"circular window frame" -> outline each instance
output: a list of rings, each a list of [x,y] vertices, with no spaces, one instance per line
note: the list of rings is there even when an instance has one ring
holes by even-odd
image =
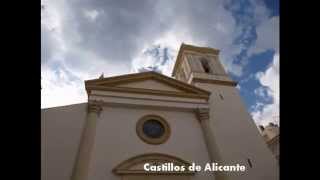
[[[171,132],[170,126],[169,125],[165,119],[157,115],[146,115],[139,119],[136,126],[136,132],[139,138],[146,143],[149,144],[155,145],[162,144],[166,142],[170,136]],[[153,138],[149,137],[144,133],[143,128],[144,123],[149,120],[155,120],[159,122],[164,128],[164,132],[162,136],[158,138]]]

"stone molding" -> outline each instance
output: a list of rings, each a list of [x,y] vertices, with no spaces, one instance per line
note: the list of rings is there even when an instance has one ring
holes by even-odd
[[[209,111],[210,113],[209,108],[198,108],[196,111],[197,117],[200,122],[205,120],[209,120],[210,116],[209,113]]]
[[[88,104],[88,111],[89,113],[92,112],[99,114],[101,113],[99,112],[101,112],[103,108],[102,109],[103,102],[101,101],[90,101]]]

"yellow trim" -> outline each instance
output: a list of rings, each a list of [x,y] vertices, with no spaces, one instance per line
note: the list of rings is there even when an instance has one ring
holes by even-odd
[[[140,139],[149,144],[156,145],[165,143],[168,139],[170,137],[171,131],[169,124],[161,117],[157,115],[147,115],[138,120],[136,127],[136,132]],[[151,120],[151,119],[156,120],[161,123],[164,128],[164,134],[159,138],[151,138],[145,135],[143,131],[143,125],[146,121]]]

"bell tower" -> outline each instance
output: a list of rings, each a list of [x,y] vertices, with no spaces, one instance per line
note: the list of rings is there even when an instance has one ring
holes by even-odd
[[[246,171],[240,175],[236,173],[227,173],[228,180],[246,180],[250,179],[269,180],[279,180],[279,168],[276,160],[261,136],[257,127],[246,108],[236,87],[237,83],[230,78],[227,74],[219,60],[219,50],[206,47],[199,47],[182,44],[179,51],[173,71],[172,76],[179,80],[211,92],[209,102],[209,121],[205,126],[213,133],[208,141],[216,143],[212,154],[219,157],[212,157],[215,159],[220,159],[223,164],[241,164],[246,166]]]
[[[173,71],[172,76],[179,80],[183,81],[187,83],[192,84],[204,82],[209,83],[221,83],[233,85],[237,84],[229,78],[227,74],[219,60],[219,50],[211,48],[203,47],[199,47],[183,44],[182,43]]]

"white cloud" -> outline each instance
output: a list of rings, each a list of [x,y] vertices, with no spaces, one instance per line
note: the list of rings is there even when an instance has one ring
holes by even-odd
[[[256,122],[258,124],[266,125],[270,122],[275,122],[273,123],[279,124],[279,90],[280,92],[279,85],[279,54],[275,54],[271,66],[264,72],[257,73],[257,77],[262,86],[268,87],[267,92],[268,96],[272,97],[274,101],[270,104],[262,104],[258,102],[254,108],[253,112],[251,113],[253,118]]]
[[[95,21],[99,14],[99,12],[95,9],[93,10],[84,10],[84,14],[89,20],[94,21]]]
[[[47,1],[43,0],[44,8],[41,15],[41,48],[42,70],[42,97],[46,99],[42,107],[52,106],[58,104],[69,104],[77,102],[84,97],[83,92],[76,91],[77,87],[84,89],[83,81],[87,79],[96,78],[103,72],[107,76],[123,74],[134,72],[137,67],[153,64],[154,60],[142,54],[144,50],[156,44],[169,48],[173,57],[168,63],[159,66],[165,75],[171,74],[176,54],[182,42],[196,45],[213,47],[221,50],[220,58],[227,71],[239,76],[242,74],[243,65],[235,64],[232,57],[241,52],[241,45],[234,45],[233,41],[239,34],[239,29],[230,11],[224,9],[224,0],[205,0],[201,1],[183,0],[172,1],[166,0],[157,1],[139,0],[139,2],[133,1],[107,1],[63,0]],[[55,71],[62,66],[66,72],[70,72],[80,81],[74,81],[72,85],[67,82],[68,78],[58,77]],[[61,87],[68,89],[64,92]],[[60,64],[54,68],[53,64]],[[70,76],[70,73],[65,75]]]
[[[263,3],[256,3],[255,13],[259,22],[256,27],[257,39],[251,47],[248,52],[248,56],[264,52],[268,50],[274,50],[275,52],[272,62],[268,69],[264,72],[259,72],[255,75],[261,86],[254,91],[255,94],[265,99],[272,98],[272,103],[266,104],[261,102],[257,102],[252,108],[252,112],[251,114],[253,118],[258,125],[266,125],[270,122],[275,122],[273,123],[279,124],[279,116],[280,118],[279,109],[279,55],[279,16],[275,16],[271,18],[268,18],[269,12],[265,10]]]
[[[256,95],[261,97],[262,98],[266,100],[269,100],[267,99],[271,96],[270,91],[269,89],[261,86],[261,87],[255,89],[254,92]]]
[[[263,52],[267,50],[272,49],[276,51],[276,53],[279,53],[279,16],[275,16],[265,21],[257,27],[256,31],[257,33],[257,39],[253,47],[253,48],[250,49],[249,54],[255,54]]]
[[[46,68],[42,68],[42,77],[41,82],[42,80],[41,101],[41,107],[43,108],[47,108],[51,107],[60,106],[76,103],[81,103],[86,101],[87,99],[85,90],[83,84],[75,81],[71,81],[65,71],[61,70],[63,69],[55,70],[58,72],[55,72],[51,69]]]

